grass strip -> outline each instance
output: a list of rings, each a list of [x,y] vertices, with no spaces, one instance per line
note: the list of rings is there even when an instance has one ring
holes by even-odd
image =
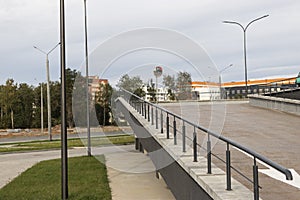
[[[0,190],[0,199],[11,200],[30,200],[34,199],[51,200],[61,199],[61,159],[56,159],[54,160],[42,161],[31,168],[27,170],[15,179]],[[72,200],[87,200],[94,200],[98,199],[105,200],[111,200],[111,192],[108,181],[106,167],[102,162],[104,162],[104,156],[103,155],[96,157],[79,157],[69,158],[69,199]]]
[[[45,140],[43,141],[39,141],[25,142],[17,143],[1,144],[0,147],[0,152],[15,152],[22,151],[41,150],[60,149],[61,147],[61,141],[59,140],[47,141],[49,140]],[[96,137],[92,137],[91,140],[91,145],[94,146],[114,145],[121,145],[130,144],[134,143],[134,136],[132,135],[118,135],[118,136]],[[68,148],[78,147],[82,147],[87,146],[87,139],[69,139],[68,142]]]

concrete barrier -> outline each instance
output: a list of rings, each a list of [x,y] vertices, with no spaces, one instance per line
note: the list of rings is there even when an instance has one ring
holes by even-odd
[[[277,110],[293,114],[298,115],[300,116],[300,102],[299,100],[295,100],[283,98],[274,97],[258,95],[248,95],[250,105],[254,106],[261,107],[269,109]]]

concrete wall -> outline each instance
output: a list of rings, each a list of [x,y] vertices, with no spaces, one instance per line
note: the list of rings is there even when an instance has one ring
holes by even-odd
[[[274,97],[257,95],[248,95],[250,105],[255,106],[281,111],[293,114],[298,115],[300,116],[300,102],[299,100],[295,100],[283,98]]]

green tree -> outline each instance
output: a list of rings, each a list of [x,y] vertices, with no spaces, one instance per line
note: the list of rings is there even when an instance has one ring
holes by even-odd
[[[76,78],[83,78],[81,75],[81,73],[75,70],[71,70],[69,67],[67,70],[66,68],[66,103],[67,119],[67,123],[70,128],[74,127],[74,122],[72,108],[72,96],[74,88],[74,85]]]
[[[67,126],[70,128],[74,127],[74,121],[72,108],[73,100],[73,93],[76,88],[74,88],[74,83],[77,77],[79,79],[84,79],[78,71],[67,68],[65,74],[66,72],[66,110]],[[50,84],[51,96],[51,107],[52,125],[57,125],[61,123],[61,83],[57,81],[55,82],[51,82]]]
[[[34,96],[34,92],[33,87],[26,84],[27,83],[23,83],[21,84],[20,84],[16,91],[15,97],[14,98],[16,99],[16,103],[14,106],[15,113],[14,118],[14,126],[18,128],[30,128],[32,127],[33,117],[33,108]]]
[[[145,92],[142,89],[143,85],[144,85],[142,80],[141,80],[139,76],[130,77],[127,73],[120,78],[120,79],[117,84],[117,87],[121,89],[124,89],[141,97],[145,96]]]
[[[191,75],[187,72],[178,72],[176,82],[176,87],[178,91],[177,94],[177,98],[180,100],[184,100],[191,99],[191,80],[192,82]]]
[[[5,85],[1,87],[0,95],[1,103],[0,101],[1,107],[1,127],[4,128],[13,128],[15,127],[14,122],[14,117],[15,107],[17,104],[16,92],[17,90],[17,85],[15,84],[13,79],[9,79],[6,81],[6,85]]]
[[[176,85],[175,76],[168,75],[164,75],[163,78],[163,82],[164,86],[168,89],[168,96],[170,100],[175,100],[175,95]]]
[[[51,122],[52,126],[55,126],[61,124],[61,83],[57,81],[53,82],[50,82],[50,89],[51,107]],[[45,126],[47,127],[48,121],[46,120]],[[44,96],[45,102],[46,100],[46,96]],[[47,108],[45,108],[46,110],[46,114],[47,112]],[[44,108],[46,104],[44,104]],[[44,115],[47,116],[47,115],[48,114]],[[46,95],[45,92],[44,94]],[[44,90],[44,87],[43,88]],[[45,90],[46,92],[46,89]]]
[[[112,99],[113,89],[109,83],[100,83],[98,92],[96,92],[95,99],[96,104],[95,105],[96,112],[98,120],[100,124],[105,126],[105,125],[109,124],[110,115],[112,114],[111,109],[111,103]]]
[[[87,127],[87,111],[86,84],[86,77],[84,77],[80,74],[82,73],[77,72],[77,76],[73,85],[72,102],[72,108],[73,120],[76,126],[79,127]],[[91,97],[89,95],[90,104],[92,104],[92,101]],[[88,106],[92,109],[92,105]],[[88,113],[91,113],[91,109],[90,112]]]
[[[47,111],[46,100],[46,84],[44,83],[40,83],[37,87],[33,88],[34,99],[33,104],[33,110],[32,127],[35,128],[40,128],[41,126],[41,88],[42,86],[43,102],[43,106],[44,104],[43,111],[42,111],[44,116],[46,116]],[[47,123],[47,117],[44,117],[43,125]]]
[[[163,78],[163,82],[164,86],[173,91],[175,91],[176,87],[175,76],[168,75],[164,75]]]

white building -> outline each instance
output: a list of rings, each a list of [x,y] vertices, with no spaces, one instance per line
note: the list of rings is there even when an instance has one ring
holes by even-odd
[[[149,91],[149,86],[145,85],[142,88],[146,95],[145,95],[144,99],[148,101],[153,101],[153,96],[156,97],[157,97],[157,101],[160,102],[166,101],[170,101],[170,97],[168,95],[168,89],[163,87],[158,87],[157,90],[157,95],[156,92],[156,88],[154,88],[154,94],[150,89]]]
[[[192,92],[193,96],[193,99],[201,101],[207,101],[220,99],[220,85],[215,83],[209,82],[204,82],[196,81],[191,83]]]

